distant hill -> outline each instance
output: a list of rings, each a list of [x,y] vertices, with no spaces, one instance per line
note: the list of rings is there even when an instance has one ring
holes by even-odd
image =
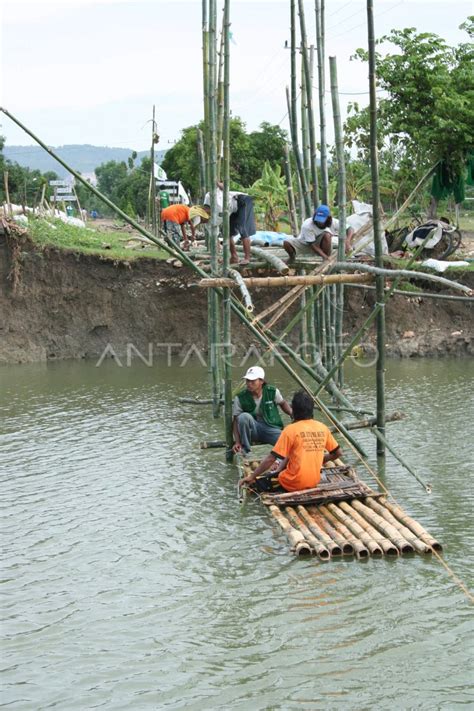
[[[51,146],[52,150],[74,169],[84,174],[93,173],[98,166],[109,161],[127,161],[134,149],[88,145],[90,144],[78,145],[73,144],[56,147]],[[47,171],[55,171],[61,178],[69,174],[63,167],[39,146],[25,146],[5,145],[3,151],[5,158],[22,166],[39,170],[43,173]],[[159,150],[155,152],[157,164],[160,164],[167,150]],[[140,164],[142,158],[149,155],[149,151],[138,151],[136,163]]]

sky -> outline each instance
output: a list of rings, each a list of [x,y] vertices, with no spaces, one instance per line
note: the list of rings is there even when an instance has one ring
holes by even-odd
[[[150,147],[152,107],[156,105],[156,117],[160,139],[157,149],[169,149],[178,138],[182,129],[198,122],[202,117],[201,0],[45,0],[32,3],[24,0],[3,0],[1,23],[1,104],[49,146],[84,143],[143,150]],[[263,120],[287,128],[285,86],[289,83],[290,53],[284,46],[289,39],[289,0],[231,0],[231,77],[230,94],[232,115],[241,116],[249,130],[256,130]],[[357,48],[367,46],[366,9],[365,0],[326,0],[326,56],[336,56],[337,61],[342,118],[345,118],[348,101],[368,104],[367,66],[349,59]],[[472,3],[454,0],[374,0],[375,33],[377,38],[396,28],[414,27],[421,32],[434,32],[452,46],[467,41],[467,34],[458,27],[473,11]],[[33,145],[34,141],[1,113],[1,132],[9,145]],[[305,3],[308,43],[315,41],[314,1]],[[326,92],[328,139],[332,137],[331,96]],[[222,2],[217,1],[220,23]]]

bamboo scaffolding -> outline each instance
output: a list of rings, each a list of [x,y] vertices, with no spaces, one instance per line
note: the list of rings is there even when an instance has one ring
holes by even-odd
[[[321,513],[329,522],[339,535],[346,539],[353,548],[355,554],[358,559],[364,559],[369,557],[369,550],[359,538],[353,534],[353,532],[335,515],[332,512],[326,505],[320,505],[318,508]]]
[[[420,524],[410,517],[397,505],[387,501],[386,497],[380,498],[380,503],[384,505],[389,511],[396,518],[415,534],[432,549],[438,552],[442,552],[442,547],[440,543],[429,534]]]
[[[324,517],[316,506],[308,506],[306,509],[311,517],[319,528],[341,549],[343,555],[354,555],[354,548],[351,542],[333,527],[329,521],[329,520]]]
[[[383,555],[383,551],[379,544],[348,514],[343,511],[340,507],[341,506],[331,503],[327,505],[328,510],[344,525],[354,534],[354,536],[362,542],[370,552],[372,556],[378,557]]]
[[[199,160],[200,193],[201,202],[204,202],[205,195],[207,191],[206,186],[206,166],[204,148],[204,141],[202,129],[198,128],[197,133],[198,150]]]
[[[285,177],[287,189],[287,200],[291,229],[293,235],[298,235],[298,230],[296,209],[291,172],[288,143],[285,143],[284,148],[284,163]]]
[[[353,508],[376,528],[380,530],[397,548],[402,554],[411,553],[416,549],[418,553],[424,553],[428,552],[427,546],[420,543],[408,529],[397,522],[396,526],[390,519],[396,520],[374,499],[368,498],[365,504],[357,500],[350,502]],[[373,501],[375,505],[372,507],[371,502]],[[408,532],[408,537],[404,534]]]
[[[318,73],[319,106],[320,122],[320,157],[321,187],[322,203],[329,204],[327,154],[326,135],[325,94],[325,27],[324,0],[315,0],[316,31],[317,47]]]
[[[270,506],[269,510],[271,514],[285,534],[291,546],[291,548],[297,556],[311,555],[311,547],[301,532],[292,527],[289,522],[282,513],[277,506]]]
[[[204,113],[204,144],[205,166],[205,192],[211,189],[210,172],[209,162],[210,158],[210,111],[209,98],[210,94],[209,75],[209,0],[202,0],[202,50],[203,72],[203,91]]]
[[[298,0],[298,7],[300,23],[301,41],[301,53],[304,71],[304,77],[305,81],[310,143],[310,148],[311,154],[310,158],[312,189],[312,198],[314,207],[319,204],[319,191],[317,169],[316,141],[315,134],[311,76],[308,55],[308,49],[306,27],[304,9],[304,0]]]
[[[305,539],[310,545],[311,547],[321,560],[328,560],[330,557],[330,553],[328,549],[313,533],[303,520],[292,507],[285,507],[285,513],[291,523],[297,530],[301,532]]]
[[[329,552],[332,557],[337,557],[342,555],[343,551],[340,545],[327,534],[310,514],[304,506],[298,504],[297,508],[297,512],[302,520],[313,534],[324,546]]]
[[[353,504],[358,502],[355,500],[350,504],[344,501],[339,503],[340,508],[348,514],[380,547],[385,555],[392,556],[399,556],[399,550],[396,544],[388,537],[383,536],[382,534],[370,521],[363,517]],[[407,552],[405,549],[403,552]]]
[[[150,197],[150,209],[151,223],[153,234],[157,235],[157,222],[156,199],[156,186],[154,165],[155,161],[155,144],[158,140],[155,117],[155,105],[153,105],[152,118],[152,131],[150,155],[151,164]]]
[[[348,283],[349,284],[355,284],[373,282],[374,278],[372,275],[358,275],[335,274],[325,275],[318,274],[314,275],[298,275],[275,277],[246,277],[242,279],[244,283],[247,287],[277,287],[322,285]],[[233,279],[222,277],[208,278],[203,278],[197,285],[202,288],[229,287],[234,286]],[[258,315],[257,320],[261,319],[261,314]]]
[[[306,88],[303,63],[301,63],[301,75],[300,94],[301,98],[300,102],[301,122],[301,131],[302,153],[303,164],[306,178],[308,185],[311,183],[311,169],[310,165],[311,161],[310,156],[311,156],[309,136],[308,119],[308,112]],[[310,59],[310,63],[313,56],[313,52],[311,52]]]
[[[223,76],[224,70],[225,38],[225,6],[223,15],[220,42],[219,59],[217,79],[217,135],[216,139],[217,147],[217,180],[221,181],[221,166],[223,158],[222,143],[223,145],[224,115],[224,80]]]

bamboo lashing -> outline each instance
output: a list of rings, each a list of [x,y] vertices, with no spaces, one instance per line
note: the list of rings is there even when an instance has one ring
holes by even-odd
[[[295,510],[291,507],[286,507],[285,513],[291,523],[297,530],[301,532],[305,539],[321,560],[328,560],[330,556],[330,553],[328,549],[313,533],[306,525],[304,521],[299,517]]]
[[[302,533],[291,526],[289,522],[285,517],[277,506],[270,506],[269,509],[271,514],[284,532],[294,551],[297,556],[310,555],[311,553],[311,548]]]
[[[249,277],[241,278],[246,287],[281,287],[319,285],[325,285],[342,283],[353,284],[364,284],[373,282],[375,277],[370,274],[366,274],[362,275],[358,274],[331,274],[327,275],[321,274],[310,274],[308,275],[299,275],[272,277]],[[235,286],[234,282],[231,278],[219,277],[207,277],[198,282],[198,286],[202,288],[229,287]]]

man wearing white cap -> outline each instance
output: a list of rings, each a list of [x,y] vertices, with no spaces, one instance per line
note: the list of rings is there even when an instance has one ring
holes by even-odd
[[[250,451],[252,442],[275,444],[281,433],[283,425],[278,409],[278,405],[281,410],[291,417],[292,413],[291,407],[285,400],[277,388],[265,382],[265,371],[259,366],[251,366],[244,375],[246,387],[238,393],[233,402],[233,428],[234,440],[233,453],[239,453],[243,451],[247,455]]]

